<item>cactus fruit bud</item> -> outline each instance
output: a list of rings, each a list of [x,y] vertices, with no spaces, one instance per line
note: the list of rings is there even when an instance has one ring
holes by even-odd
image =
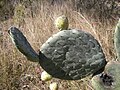
[[[55,24],[56,28],[58,28],[60,30],[67,30],[69,25],[68,20],[69,19],[65,16],[63,15],[59,17],[55,20]]]
[[[111,61],[109,62],[108,63],[105,68],[104,72],[100,74],[93,77],[91,81],[92,83],[93,88],[96,90],[120,90],[120,62]]]
[[[44,81],[48,81],[52,79],[52,76],[45,71],[43,71],[41,75],[41,80]]]
[[[50,89],[51,90],[58,90],[58,84],[56,82],[52,82],[54,83],[51,83],[49,87]]]

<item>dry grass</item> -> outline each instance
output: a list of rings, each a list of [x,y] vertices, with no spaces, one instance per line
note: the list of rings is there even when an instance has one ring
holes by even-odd
[[[44,2],[36,4],[34,3],[35,12],[38,12],[36,13],[33,12],[31,15],[29,8],[25,8],[25,13],[24,11],[25,16],[22,18],[22,22],[18,20],[14,20],[17,19],[15,15],[14,14],[13,18],[6,21],[2,22],[0,27],[2,27],[3,35],[0,39],[0,90],[49,90],[48,85],[50,82],[45,83],[40,81],[40,74],[42,70],[38,63],[29,62],[25,57],[25,56],[20,53],[14,46],[11,41],[8,35],[7,31],[10,26],[16,26],[20,28],[20,29],[25,35],[29,41],[36,51],[38,51],[40,47],[50,36],[58,31],[54,26],[54,19],[58,16],[63,14],[67,16],[69,18],[70,28],[76,28],[88,31],[89,32],[94,35],[96,39],[98,39],[101,44],[106,55],[107,60],[111,60],[115,58],[115,56],[113,46],[113,41],[112,39],[114,30],[114,26],[109,23],[105,24],[107,25],[102,25],[99,21],[95,20],[89,19],[90,17],[86,15],[83,16],[83,15],[78,12],[75,11],[72,2],[68,2],[57,5],[58,4],[51,5],[48,3],[44,1]],[[59,90],[93,90],[90,84],[90,82],[89,78],[85,78],[87,79],[76,81],[67,81],[55,79],[51,80],[53,81],[57,81],[59,84]]]

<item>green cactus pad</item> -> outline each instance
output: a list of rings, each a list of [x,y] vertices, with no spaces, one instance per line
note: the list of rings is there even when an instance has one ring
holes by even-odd
[[[39,60],[38,54],[37,54],[31,46],[29,42],[28,42],[26,38],[23,34],[19,29],[15,27],[10,27],[12,28],[9,28],[8,32],[11,39],[13,43],[17,48],[20,52],[26,56],[28,60],[35,62],[38,62]]]
[[[120,62],[114,61],[109,61],[111,62],[107,62],[109,63],[107,64],[103,73],[98,75],[94,76],[91,81],[92,81],[92,85],[95,90],[120,90]]]
[[[42,46],[40,50],[41,51],[39,55],[40,59],[40,64],[43,68],[45,70],[54,77],[62,79],[66,79],[75,80],[83,78],[98,71],[105,66],[106,62],[105,60],[105,56],[103,52],[101,47],[96,39],[90,34],[84,31],[78,30],[72,29],[74,30],[64,30],[59,32],[48,39]]]
[[[120,18],[116,26],[114,34],[114,44],[117,56],[117,60],[120,61]]]

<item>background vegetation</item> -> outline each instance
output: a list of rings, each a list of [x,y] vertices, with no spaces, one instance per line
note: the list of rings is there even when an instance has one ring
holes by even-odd
[[[29,41],[36,51],[38,51],[40,47],[50,36],[58,31],[54,26],[54,20],[59,16],[64,14],[65,15],[69,18],[70,28],[76,28],[84,30],[92,34],[100,42],[106,56],[107,61],[108,60],[114,60],[116,56],[114,52],[113,41],[113,34],[117,21],[120,16],[120,5],[119,0],[0,0],[0,90],[49,90],[48,85],[50,82],[43,82],[40,79],[40,75],[42,70],[38,63],[29,62],[14,46],[11,41],[8,35],[7,31],[10,26],[15,26],[20,28],[20,29],[25,35]],[[54,78],[51,82],[56,81],[57,82],[59,83],[59,90],[93,90],[92,86],[91,88],[89,77],[86,77],[88,78],[82,80],[76,81],[67,81],[55,79]]]

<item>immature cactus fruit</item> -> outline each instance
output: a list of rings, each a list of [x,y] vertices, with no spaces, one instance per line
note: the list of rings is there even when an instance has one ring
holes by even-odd
[[[68,28],[69,23],[68,22],[68,18],[65,16],[63,15],[59,17],[55,20],[55,25],[58,29],[63,30],[67,30]]]
[[[108,63],[105,68],[104,72],[100,74],[93,77],[91,81],[92,83],[93,88],[96,90],[120,90],[120,62],[115,61],[112,61],[108,62]]]
[[[52,79],[52,76],[50,75],[45,71],[43,71],[41,75],[41,80],[44,81],[48,81]]]
[[[115,49],[117,54],[118,62],[120,59],[120,18],[118,22],[119,23],[117,23],[114,35],[114,41]]]

